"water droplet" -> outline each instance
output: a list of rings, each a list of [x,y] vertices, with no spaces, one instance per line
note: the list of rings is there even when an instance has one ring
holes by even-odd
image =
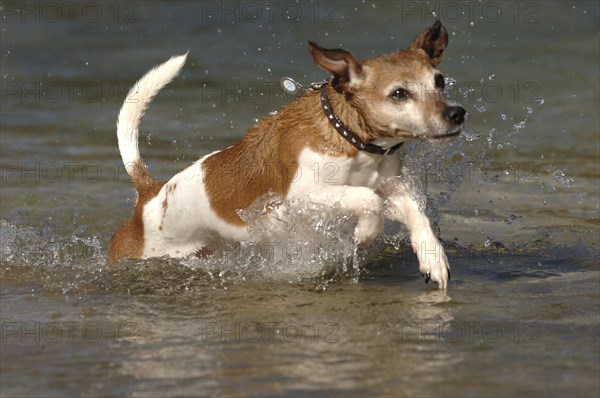
[[[560,170],[561,169],[556,169],[552,166],[550,166],[547,170],[553,177],[556,181],[561,182],[565,187],[570,188],[574,180],[570,178],[565,175],[564,171]]]
[[[470,134],[466,133],[465,136],[466,141],[470,142],[471,141],[477,140],[477,139],[481,138],[481,134],[473,133],[475,134]]]
[[[504,120],[508,120],[508,118],[509,118],[507,114],[501,114],[501,119]]]
[[[526,121],[524,120],[514,125],[513,126],[513,127],[515,130],[519,130],[525,127],[526,125]]]
[[[497,77],[496,76],[495,74],[491,74],[488,78],[489,80],[493,80]]]

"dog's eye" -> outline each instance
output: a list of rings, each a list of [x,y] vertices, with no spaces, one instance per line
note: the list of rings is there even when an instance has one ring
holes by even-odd
[[[409,93],[404,89],[402,88],[398,88],[390,94],[390,97],[397,100],[403,100],[408,98],[409,97]]]
[[[442,89],[440,90],[444,90],[445,86],[445,80],[443,75],[439,74],[438,73],[435,77],[435,85],[436,87]]]

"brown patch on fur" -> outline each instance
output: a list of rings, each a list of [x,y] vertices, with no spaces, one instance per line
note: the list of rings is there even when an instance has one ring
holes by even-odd
[[[162,203],[162,217],[161,222],[159,226],[159,230],[163,231],[163,225],[164,217],[165,217],[168,206],[168,198],[166,195],[165,198]]]
[[[203,179],[211,206],[222,219],[231,224],[241,226],[246,224],[236,213],[236,209],[244,209],[251,205],[256,199],[270,191],[280,195],[286,195],[292,182],[296,178],[296,174],[308,170],[298,170],[299,154],[306,147],[316,152],[334,156],[356,156],[357,150],[341,137],[329,123],[322,110],[318,92],[311,92],[289,104],[276,114],[261,120],[247,132],[242,141],[207,158],[202,164]],[[357,115],[351,118],[351,112],[343,110],[343,96],[330,88],[330,101],[345,123],[347,116],[350,121],[348,127],[360,129],[349,119],[357,119]]]
[[[168,207],[169,199],[169,195],[173,195],[172,194],[175,190],[177,186],[177,183],[173,183],[171,184],[167,184],[166,187],[166,192],[165,197],[162,203],[162,216],[161,223],[159,226],[159,230],[163,231],[163,223]]]
[[[134,259],[143,257],[144,245],[144,236],[143,209],[146,203],[156,196],[166,182],[158,180],[151,175],[140,161],[131,177],[133,183],[138,191],[138,196],[135,208],[134,215],[125,222],[121,227],[116,230],[111,239],[108,263],[113,264],[125,257]]]

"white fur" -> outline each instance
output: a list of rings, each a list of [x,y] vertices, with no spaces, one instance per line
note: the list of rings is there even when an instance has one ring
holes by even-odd
[[[162,188],[157,196],[152,199],[145,205],[143,214],[144,224],[144,239],[146,243],[143,257],[154,257],[167,255],[173,257],[185,257],[206,246],[211,246],[221,238],[239,241],[248,239],[248,228],[231,225],[221,219],[210,206],[203,180],[202,169],[202,162],[215,152],[200,159],[170,179]]]
[[[331,206],[335,205],[359,217],[354,236],[355,243],[360,247],[367,247],[383,232],[383,223],[384,205],[383,200],[374,190],[383,177],[395,175],[394,171],[400,164],[396,154],[387,157],[361,152],[356,157],[335,157],[325,156],[305,148],[301,153],[299,159],[299,172],[288,193],[289,197],[301,196],[311,201]],[[393,161],[397,161],[395,168]]]
[[[393,220],[401,222],[409,229],[411,243],[414,251],[417,255],[420,265],[420,272],[424,275],[430,275],[432,281],[438,282],[441,289],[446,289],[449,275],[449,264],[446,256],[443,247],[434,233],[431,227],[428,219],[420,205],[410,193],[407,187],[402,183],[398,183],[393,191],[388,197],[387,206],[389,217]]]
[[[177,75],[184,64],[188,53],[178,56],[174,56],[164,63],[155,67],[143,76],[130,90],[119,113],[117,125],[117,133],[119,150],[124,164],[128,173],[131,175],[141,158],[138,145],[139,125],[142,118],[151,101],[156,94]]]
[[[358,218],[355,234],[355,242],[360,247],[367,247],[383,232],[384,199],[388,209],[387,213],[391,219],[405,224],[410,233],[412,246],[419,259],[421,273],[430,275],[432,280],[439,283],[441,288],[445,289],[447,285],[449,266],[443,247],[435,235],[424,212],[404,184],[397,184],[391,194],[384,198],[379,196],[375,190],[385,179],[399,174],[401,162],[399,152],[386,156],[375,155],[361,152],[355,157],[327,157],[305,148],[300,156],[298,177],[291,187],[288,196],[302,196],[312,201],[331,206],[336,205],[355,214]],[[378,140],[379,145],[393,146],[398,141],[390,140]],[[323,173],[327,168],[329,173]]]

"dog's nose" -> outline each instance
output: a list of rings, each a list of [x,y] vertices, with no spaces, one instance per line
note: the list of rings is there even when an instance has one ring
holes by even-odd
[[[465,118],[466,110],[460,106],[448,106],[444,111],[444,115],[446,119],[452,122],[457,125],[459,125],[463,123]]]

